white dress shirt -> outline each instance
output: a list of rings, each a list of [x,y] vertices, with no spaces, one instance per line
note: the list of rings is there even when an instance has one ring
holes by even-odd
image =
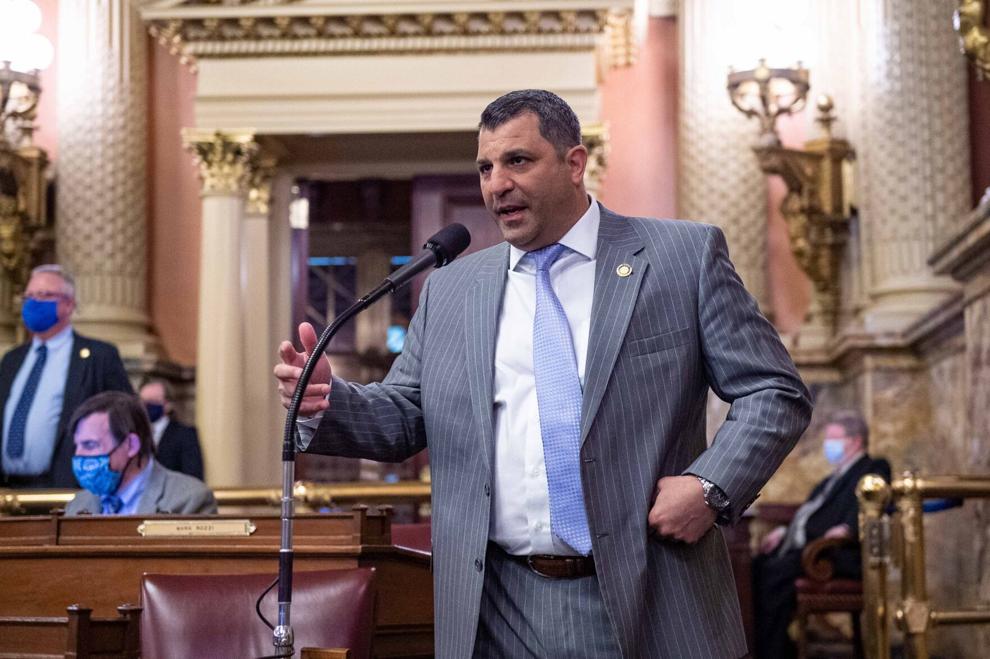
[[[35,476],[49,471],[58,439],[58,429],[62,411],[66,384],[74,343],[71,324],[45,342],[34,336],[27,354],[15,377],[4,409],[2,458],[4,471],[8,474],[22,476]],[[13,416],[30,374],[37,360],[37,348],[44,343],[47,347],[46,359],[34,398],[29,409],[24,440],[24,452],[21,457],[13,458],[8,455],[6,445]]]
[[[493,507],[489,538],[511,554],[578,554],[552,534],[547,479],[533,366],[533,331],[535,311],[535,266],[522,250],[511,247],[508,273],[499,322],[495,349],[494,388],[495,447]],[[550,268],[551,284],[565,311],[574,344],[579,379],[583,387],[591,320],[600,211],[597,203],[593,198],[588,210],[559,242],[568,248]]]
[[[170,421],[168,414],[163,414],[159,419],[151,423],[152,435],[155,448],[157,449],[164,433]]]
[[[507,279],[499,320],[495,352],[494,385],[495,450],[493,506],[489,537],[511,554],[541,554],[574,555],[579,554],[551,533],[549,498],[533,366],[533,331],[535,312],[535,267],[524,251],[511,246]],[[565,311],[573,339],[579,379],[583,389],[593,298],[600,211],[597,201],[591,196],[588,210],[558,242],[569,248],[550,268],[551,284]],[[310,417],[300,417],[297,422],[299,448],[305,451],[323,415],[319,413]]]

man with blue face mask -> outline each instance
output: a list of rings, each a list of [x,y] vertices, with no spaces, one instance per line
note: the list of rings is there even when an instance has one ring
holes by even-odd
[[[72,465],[76,479],[83,488],[66,507],[66,515],[91,514],[151,515],[158,514],[211,514],[218,510],[213,494],[199,479],[164,468],[155,460],[151,428],[141,401],[135,395],[118,392],[104,392],[85,401],[74,413],[69,426],[73,436],[75,450]]]
[[[823,434],[822,453],[833,471],[815,486],[788,526],[777,527],[765,536],[760,549],[761,553],[753,562],[756,648],[756,659],[785,659],[795,656],[796,651],[787,631],[796,606],[795,579],[802,574],[801,555],[807,543],[822,537],[858,538],[858,505],[855,490],[860,479],[867,474],[877,474],[890,481],[890,464],[885,459],[873,459],[867,453],[869,429],[863,416],[854,410],[840,410],[829,416]],[[834,552],[832,556],[836,577],[857,578],[861,576],[859,545],[853,543]]]
[[[22,318],[32,340],[7,352],[0,361],[0,428],[2,432],[0,451],[0,486],[14,488],[72,488],[77,485],[72,470],[73,443],[66,430],[67,422],[80,403],[96,393],[109,390],[133,392],[118,352],[112,345],[80,335],[72,330],[71,319],[76,307],[75,285],[70,274],[60,266],[49,264],[34,268],[23,296]]]

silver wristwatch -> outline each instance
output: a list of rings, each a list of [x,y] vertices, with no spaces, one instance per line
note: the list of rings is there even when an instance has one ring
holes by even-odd
[[[700,476],[696,476],[701,484],[703,489],[704,501],[710,508],[721,515],[729,508],[730,502],[727,496],[716,484]]]

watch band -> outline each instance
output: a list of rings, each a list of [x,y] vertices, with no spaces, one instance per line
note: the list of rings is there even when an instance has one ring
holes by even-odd
[[[703,489],[703,493],[705,502],[711,509],[720,514],[724,513],[730,506],[730,501],[726,494],[714,483],[700,476],[696,476],[701,484]]]

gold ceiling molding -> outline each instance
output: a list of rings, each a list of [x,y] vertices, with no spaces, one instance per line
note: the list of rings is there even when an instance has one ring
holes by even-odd
[[[315,55],[402,54],[408,53],[593,50],[601,44],[603,35],[621,44],[620,35],[627,34],[633,0],[493,0],[482,2],[444,0],[427,3],[369,0],[357,2],[330,0],[154,0],[143,5],[140,11],[152,35],[184,62],[194,66],[197,58]],[[631,55],[627,51],[619,59],[628,61]]]

